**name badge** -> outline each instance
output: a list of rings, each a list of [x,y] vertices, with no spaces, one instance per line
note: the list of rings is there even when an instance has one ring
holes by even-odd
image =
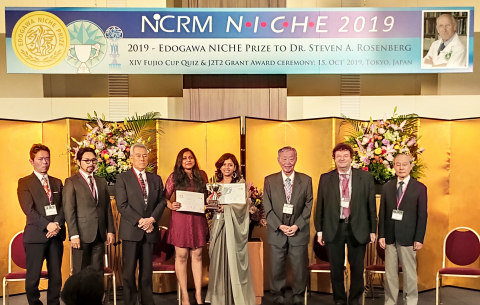
[[[292,215],[293,213],[293,204],[289,204],[285,203],[283,209],[283,213],[286,214]]]
[[[395,220],[402,221],[403,217],[403,214],[404,212],[400,210],[395,210],[395,208],[392,212],[392,219]]]
[[[341,207],[344,208],[349,208],[350,198],[342,198],[341,203]]]
[[[46,206],[45,205],[45,210],[46,216],[52,216],[57,215],[56,205],[51,204]]]

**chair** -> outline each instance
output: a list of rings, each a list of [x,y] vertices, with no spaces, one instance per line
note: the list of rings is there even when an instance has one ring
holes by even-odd
[[[165,262],[169,260],[175,253],[175,249],[173,245],[167,243],[167,239],[169,231],[167,227],[159,226],[160,234],[158,234],[157,241],[154,246],[153,255],[153,274],[175,274],[175,264],[166,264]],[[181,305],[182,303],[180,286],[177,280],[177,292],[178,304]]]
[[[105,254],[104,261],[104,271],[103,273],[105,278],[107,278],[107,290],[106,297],[108,302],[110,302],[110,285],[114,286],[113,287],[113,301],[114,305],[116,305],[116,276],[114,270],[108,267],[108,258],[107,254]],[[70,277],[73,273],[73,265],[72,252],[72,248],[70,245]]]
[[[308,268],[310,272],[308,279],[308,284],[305,291],[305,305],[307,304],[308,294],[308,289],[310,285],[310,279],[311,273],[330,273],[330,265],[327,251],[325,246],[319,245],[318,240],[316,234],[313,239],[313,249],[316,256],[322,262],[309,265]],[[345,277],[347,296],[349,292],[349,275],[347,267],[347,255],[345,255],[344,271]]]
[[[370,289],[371,293],[371,298],[374,299],[373,287],[373,283],[375,275],[380,274],[385,274],[385,249],[381,248],[378,242],[377,240],[376,245],[376,251],[375,260],[373,261],[377,262],[379,257],[382,263],[378,263],[366,266],[365,269],[365,277],[367,282],[365,283],[369,284]],[[399,264],[398,272],[402,274],[402,268]]]
[[[441,304],[440,288],[442,287],[442,278],[446,276],[455,277],[480,278],[480,269],[464,267],[446,267],[445,257],[452,263],[458,266],[466,266],[476,262],[480,255],[480,237],[478,233],[472,229],[467,227],[457,227],[447,234],[444,241],[442,270],[441,268],[437,273],[436,280],[436,305]]]
[[[8,273],[3,279],[3,305],[8,304],[9,291],[8,290],[8,283],[10,282],[25,281],[26,277],[26,257],[25,251],[23,243],[23,230],[14,235],[10,242],[9,246],[8,263]],[[12,260],[19,267],[25,270],[12,272]],[[48,280],[48,272],[42,270],[40,279],[44,280]]]

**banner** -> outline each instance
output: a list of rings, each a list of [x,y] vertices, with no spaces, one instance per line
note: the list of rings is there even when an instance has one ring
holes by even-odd
[[[306,9],[210,9],[142,8],[6,8],[7,73],[84,74],[319,74],[430,73],[473,72],[474,7],[430,7],[426,8],[328,8]]]

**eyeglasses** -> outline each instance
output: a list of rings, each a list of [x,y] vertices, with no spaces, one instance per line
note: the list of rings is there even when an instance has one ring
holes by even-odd
[[[94,163],[92,164],[97,164],[98,160],[96,159],[82,159],[84,160],[80,160],[86,163],[86,164],[90,164]]]

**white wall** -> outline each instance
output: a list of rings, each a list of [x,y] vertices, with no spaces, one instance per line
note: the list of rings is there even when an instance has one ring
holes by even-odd
[[[397,113],[404,114],[416,113],[421,117],[445,119],[458,119],[465,118],[480,117],[480,96],[476,95],[463,95],[459,96],[449,95],[437,95],[431,96],[424,95],[420,96],[360,96],[360,115],[359,119],[363,120],[384,118],[384,114],[389,118],[393,113],[394,108],[397,107]],[[287,102],[287,119],[289,120],[341,116],[341,97],[288,97]]]

